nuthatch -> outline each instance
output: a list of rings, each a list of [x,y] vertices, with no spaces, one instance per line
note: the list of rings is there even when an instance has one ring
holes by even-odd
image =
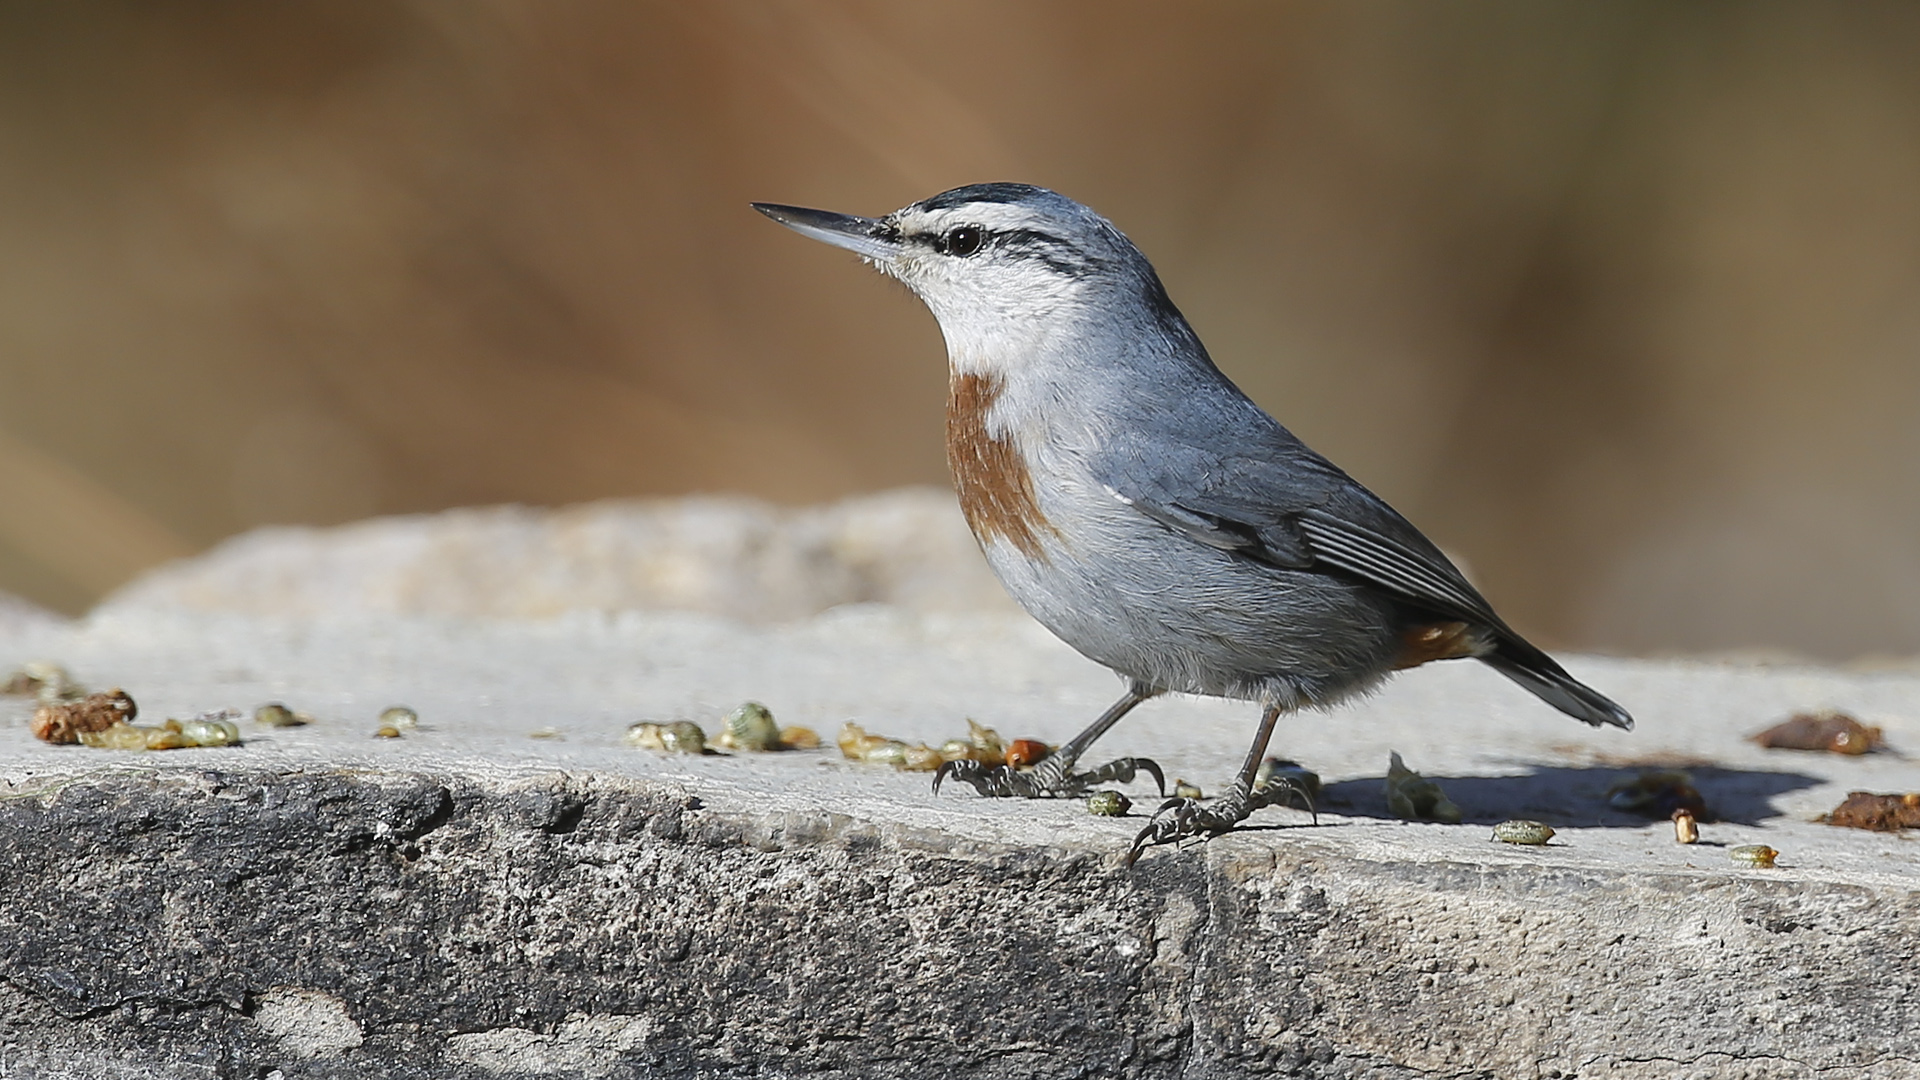
[[[1263,706],[1257,734],[1232,789],[1209,804],[1186,798],[1165,803],[1135,841],[1129,862],[1148,846],[1221,831],[1291,794],[1280,784],[1255,791],[1256,774],[1279,715],[1306,706],[1325,706],[1374,686],[1394,671],[1441,659],[1477,658],[1568,715],[1592,725],[1632,726],[1631,716],[1511,630],[1439,549],[1399,514],[1268,416],[1218,370],[1143,255],[1108,220],[1061,194],[1029,185],[1002,183],[956,188],[876,219],[770,204],[754,208],[803,235],[851,250],[916,293],[938,319],[951,361],[946,447],[962,510],[995,574],[1019,604],[1068,644],[1127,679],[1128,691],[1095,722],[1028,773],[956,760],[940,771],[991,796],[1066,796],[1158,766],[1128,757],[1082,773],[1073,768],[1092,743],[1138,704],[1169,691],[1256,701]]]

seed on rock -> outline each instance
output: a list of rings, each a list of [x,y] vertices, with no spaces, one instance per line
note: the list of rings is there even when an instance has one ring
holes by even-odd
[[[1850,715],[1833,710],[1822,710],[1816,712],[1797,714],[1781,723],[1754,735],[1750,738],[1762,747],[1829,752],[1846,755],[1862,755],[1879,748],[1883,743],[1882,729],[1864,725]]]
[[[168,736],[172,734],[164,729],[123,723],[117,723],[104,729],[80,733],[78,738],[81,743],[92,748],[116,750],[139,750],[171,748]]]
[[[1920,827],[1920,793],[1880,794],[1854,790],[1832,811],[1818,819],[1831,825],[1876,831],[1893,832]]]
[[[1172,797],[1177,798],[1198,800],[1204,797],[1202,790],[1199,786],[1176,777],[1172,791]]]
[[[1672,819],[1676,842],[1682,844],[1693,844],[1698,841],[1699,833],[1695,815],[1689,810],[1683,808],[1673,811]]]
[[[704,754],[707,748],[704,731],[698,724],[690,721],[676,721],[665,726],[661,736],[663,744],[669,752],[692,754]]]
[[[897,767],[903,767],[907,761],[908,744],[900,741],[886,738],[878,738],[865,743],[858,759],[866,763],[891,765]]]
[[[967,740],[974,748],[970,759],[989,766],[998,766],[1006,763],[1006,746],[998,732],[992,728],[986,727],[969,718],[967,722],[969,729]]]
[[[839,734],[837,741],[843,755],[850,759],[871,764],[883,764],[910,771],[936,771],[945,760],[940,751],[924,745],[910,745],[900,740],[867,732],[861,725],[847,721]]]
[[[1463,814],[1459,807],[1450,801],[1437,783],[1406,767],[1398,752],[1390,752],[1390,761],[1385,786],[1389,810],[1397,816],[1407,819],[1423,819],[1455,824],[1462,820]]]
[[[704,732],[699,725],[690,721],[677,721],[665,724],[646,722],[633,725],[627,730],[626,741],[637,748],[673,753],[703,754],[707,751]]]
[[[755,752],[782,749],[779,730],[769,709],[759,702],[747,701],[725,716],[715,744],[723,748],[751,751]]]
[[[373,733],[373,737],[384,739],[398,739],[402,737],[402,733],[400,729],[390,724],[381,726]]]
[[[1501,822],[1493,827],[1492,838],[1500,842],[1518,845],[1541,846],[1546,845],[1555,834],[1555,830],[1541,822],[1532,820],[1515,819]]]
[[[845,722],[837,736],[837,744],[843,755],[850,760],[863,761],[874,760],[869,755],[870,751],[889,744],[905,745],[887,737],[867,732],[864,727],[852,721]]]
[[[207,714],[193,720],[177,722],[169,720],[168,726],[177,725],[180,734],[190,745],[202,747],[236,746],[241,744],[240,730],[232,718],[240,714],[223,711]]]
[[[389,726],[404,732],[417,729],[419,721],[417,713],[409,707],[396,705],[384,709],[379,715],[379,722],[384,726]]]
[[[280,702],[271,702],[257,708],[253,715],[253,721],[257,724],[269,727],[292,727],[303,726],[311,721],[311,717],[294,711]]]
[[[1086,806],[1089,813],[1096,816],[1125,816],[1131,809],[1131,801],[1125,794],[1114,790],[1102,790],[1094,793],[1088,797]]]
[[[87,733],[103,731],[117,724],[130,721],[138,714],[134,700],[122,690],[117,688],[110,691],[90,695],[78,701],[44,703],[36,709],[32,722],[32,732],[38,739],[57,744],[72,744],[81,741],[80,736]]]
[[[801,750],[813,750],[821,747],[821,738],[815,730],[802,726],[786,726],[779,730],[779,741],[786,749]]]
[[[938,749],[943,761],[971,760],[989,766],[1010,765],[1008,748],[997,731],[979,724],[968,718],[969,736],[945,740]]]
[[[1009,767],[1017,769],[1030,767],[1047,757],[1050,749],[1041,741],[1030,739],[1017,739],[1008,745],[1005,754],[1005,764]]]
[[[907,771],[935,771],[945,762],[938,750],[924,745],[914,745],[905,747],[899,767]]]
[[[123,750],[164,750],[197,747],[238,746],[241,740],[238,728],[227,716],[234,715],[221,710],[187,722],[168,718],[161,726],[146,726],[120,722],[104,729],[79,733],[79,741],[92,748]]]
[[[1765,845],[1742,845],[1729,849],[1728,854],[1733,861],[1758,868],[1774,868],[1776,858],[1779,853],[1774,849]]]

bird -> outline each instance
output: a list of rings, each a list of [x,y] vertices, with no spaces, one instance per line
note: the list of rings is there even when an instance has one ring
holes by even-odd
[[[1373,689],[1394,672],[1441,660],[1475,658],[1576,720],[1631,730],[1632,716],[1515,632],[1440,548],[1379,497],[1299,439],[1220,372],[1146,257],[1111,221],[1063,194],[1026,183],[983,183],[955,188],[875,218],[769,203],[752,208],[802,235],[852,252],[917,295],[940,325],[950,363],[945,446],[961,510],[988,564],[1011,597],[1064,643],[1123,677],[1126,692],[1093,723],[1028,772],[966,760],[945,763],[934,779],[969,783],[982,797],[1068,797],[1148,771],[1165,790],[1161,770],[1148,758],[1124,758],[1076,772],[1091,745],[1138,705],[1169,692],[1257,702],[1261,713],[1252,746],[1231,785],[1215,800],[1176,798],[1160,804],[1127,853],[1128,866],[1148,847],[1216,836],[1290,794],[1255,780],[1280,715],[1327,706]]]

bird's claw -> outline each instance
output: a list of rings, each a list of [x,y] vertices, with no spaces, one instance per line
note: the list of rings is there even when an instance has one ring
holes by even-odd
[[[968,759],[944,762],[935,774],[932,786],[936,795],[946,779],[969,783],[982,797],[1017,797],[1021,798],[1078,797],[1099,784],[1131,782],[1140,771],[1152,776],[1160,793],[1165,795],[1165,779],[1161,768],[1151,759],[1133,757],[1121,758],[1085,772],[1070,772],[1072,762],[1057,757],[1043,760],[1030,771],[1017,770],[1004,765],[990,766]]]
[[[1277,780],[1250,792],[1238,783],[1224,796],[1210,803],[1188,798],[1169,799],[1159,807],[1135,839],[1124,862],[1130,868],[1146,848],[1227,831],[1248,817],[1253,810],[1276,805],[1292,805],[1298,797],[1317,825],[1317,814],[1309,792],[1290,780]]]
[[[1227,830],[1249,815],[1244,798],[1237,799],[1230,795],[1206,804],[1191,798],[1172,798],[1163,803],[1136,837],[1124,863],[1130,867],[1147,847],[1180,842],[1186,839],[1212,835]]]

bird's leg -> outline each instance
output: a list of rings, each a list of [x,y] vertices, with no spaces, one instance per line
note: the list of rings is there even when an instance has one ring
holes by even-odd
[[[932,779],[935,793],[948,778],[970,784],[981,796],[1035,798],[1060,796],[1073,797],[1100,783],[1131,781],[1139,771],[1152,776],[1163,795],[1166,787],[1160,766],[1148,759],[1133,757],[1122,758],[1085,772],[1073,773],[1073,766],[1095,741],[1136,706],[1162,692],[1158,689],[1133,681],[1124,696],[1100,716],[1093,724],[1041,761],[1030,771],[1020,771],[1005,765],[989,766],[967,759],[945,762]]]
[[[1280,792],[1293,790],[1289,785],[1271,784],[1256,794],[1253,785],[1282,708],[1280,704],[1268,704],[1264,710],[1258,730],[1242,769],[1227,793],[1204,805],[1197,799],[1175,798],[1163,803],[1137,837],[1126,859],[1130,867],[1146,847],[1176,842],[1192,837],[1225,831],[1246,818],[1254,809],[1282,801]]]

